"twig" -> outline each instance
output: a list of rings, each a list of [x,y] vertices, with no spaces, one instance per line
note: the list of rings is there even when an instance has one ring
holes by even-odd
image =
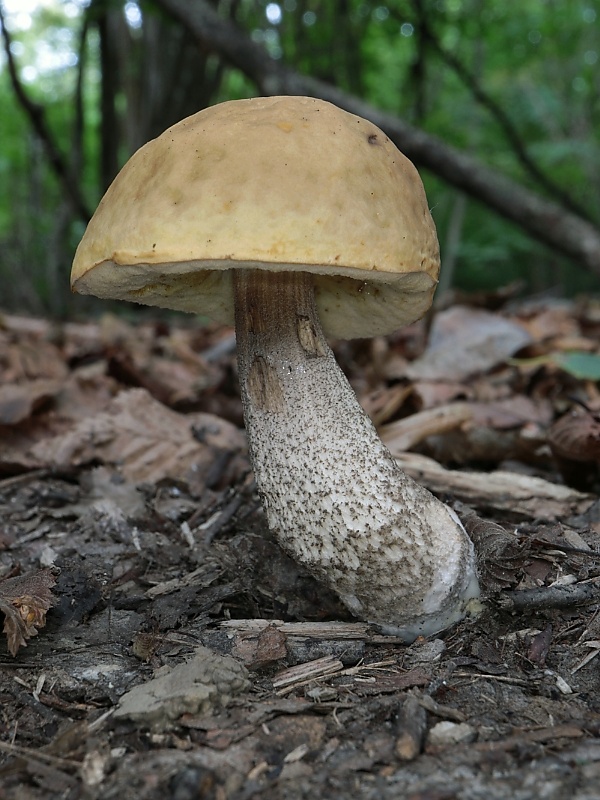
[[[462,712],[450,706],[436,702],[429,694],[417,695],[418,702],[424,709],[437,716],[443,719],[448,719],[458,723],[466,722],[467,717]]]
[[[571,670],[571,674],[574,674],[586,665],[600,654],[600,641],[596,640],[588,641],[584,643],[587,646],[593,648],[593,651],[583,658],[578,665]]]
[[[61,767],[71,767],[79,769],[81,766],[81,762],[52,755],[39,750],[34,750],[16,745],[0,742],[0,750],[15,756],[21,756],[27,759],[44,762]]]
[[[202,529],[202,538],[205,546],[210,544],[220,531],[228,524],[240,507],[243,499],[241,494],[238,492],[220,512],[218,516],[212,521],[210,525]]]
[[[567,608],[577,605],[581,605],[600,600],[600,585],[591,582],[587,583],[580,582],[576,584],[568,586],[556,585],[523,590],[505,591],[495,599],[501,608],[511,611],[527,611],[552,608]]]
[[[525,680],[509,676],[495,675],[484,673],[472,673],[464,672],[458,673],[453,673],[453,678],[456,677],[464,678],[492,680],[505,683],[524,686],[528,686],[529,682]]]
[[[469,746],[478,751],[490,752],[497,751],[505,751],[513,748],[522,746],[524,742],[543,743],[561,738],[581,738],[584,734],[583,730],[572,725],[557,725],[557,726],[535,730],[524,731],[499,741],[481,742],[470,744]]]
[[[45,478],[51,473],[46,469],[36,469],[6,478],[0,480],[0,490],[8,488],[33,480]]]

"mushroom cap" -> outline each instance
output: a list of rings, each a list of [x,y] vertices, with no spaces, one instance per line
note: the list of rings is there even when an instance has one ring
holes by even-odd
[[[422,316],[430,306],[439,270],[439,245],[422,184],[415,167],[376,125],[322,100],[307,97],[285,96],[231,101],[207,108],[177,123],[136,152],[124,166],[104,196],[90,222],[75,255],[70,283],[76,292],[203,314],[217,321],[232,324],[234,313],[231,268],[308,271],[315,274],[317,306],[324,332],[340,339],[385,334]]]

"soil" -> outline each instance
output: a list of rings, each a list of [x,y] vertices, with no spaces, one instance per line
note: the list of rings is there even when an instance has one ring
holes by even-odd
[[[136,480],[107,457],[70,459],[58,469],[39,462],[5,471],[0,484],[0,572],[5,581],[28,577],[27,601],[36,609],[31,580],[50,587],[52,605],[34,620],[15,656],[9,652],[10,624],[0,650],[0,798],[62,800],[133,797],[143,800],[286,798],[449,800],[600,799],[600,520],[597,503],[562,519],[534,518],[442,495],[458,512],[477,542],[484,593],[484,611],[441,635],[408,645],[352,620],[336,600],[281,552],[268,533],[245,455],[215,444],[200,476]]]

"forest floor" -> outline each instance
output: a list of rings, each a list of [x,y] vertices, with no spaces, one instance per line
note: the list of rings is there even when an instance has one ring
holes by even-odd
[[[351,619],[338,602],[285,556],[268,535],[247,459],[235,370],[235,344],[231,329],[192,326],[191,319],[153,322],[144,312],[135,326],[110,314],[96,322],[59,324],[10,314],[0,316],[0,607],[6,619],[0,650],[0,799],[107,798],[248,800],[252,798],[406,798],[410,800],[600,799],[600,324],[600,304],[590,301],[516,300],[501,294],[464,298],[390,338],[335,345],[336,355],[385,442],[406,471],[455,508],[475,542],[484,597],[483,613],[436,637],[407,645]]]

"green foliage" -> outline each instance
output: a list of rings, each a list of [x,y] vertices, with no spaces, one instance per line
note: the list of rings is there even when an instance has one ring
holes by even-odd
[[[532,0],[516,5],[500,0],[396,0],[378,3],[361,0],[282,0],[276,4],[281,17],[269,25],[269,0],[243,3],[240,22],[277,57],[302,72],[313,75],[363,96],[376,106],[400,115],[542,194],[547,193],[518,158],[492,106],[499,108],[516,132],[525,151],[543,173],[564,189],[596,219],[600,218],[600,199],[596,187],[600,181],[599,110],[600,82],[595,64],[600,57],[600,0],[575,0],[568,4]],[[527,237],[518,228],[477,203],[467,201],[453,282],[468,289],[489,288],[520,277],[529,290],[552,289],[571,293],[595,288],[597,280]],[[443,254],[457,191],[424,174]],[[474,86],[490,100],[487,104],[474,96]],[[462,73],[453,67],[452,59],[464,68]]]
[[[242,0],[238,4],[219,1],[224,16],[234,7],[238,25],[290,67],[332,83],[402,117],[544,195],[549,194],[516,151],[506,125],[511,127],[527,156],[596,220],[600,219],[600,0],[525,0],[517,4],[496,0]],[[181,54],[192,47],[152,0],[134,3],[123,0],[93,0],[88,9],[80,0],[56,0],[40,4],[28,29],[17,29],[8,17],[15,61],[29,99],[41,106],[56,145],[75,172],[84,200],[93,209],[102,192],[101,71],[99,21],[108,12],[123,23],[110,41],[123,45],[114,105],[118,161],[123,162],[142,135],[153,135],[176,118],[205,103],[253,95],[256,87],[239,71],[221,63],[215,53],[185,66]],[[0,278],[7,287],[2,304],[67,313],[69,295],[60,296],[60,286],[66,286],[71,257],[84,223],[65,199],[65,193],[14,93],[4,58],[0,63],[0,184],[10,190],[0,194]],[[557,288],[565,292],[595,289],[595,280],[526,237],[517,227],[469,199],[460,220],[456,213],[457,192],[426,173],[424,177],[443,250],[459,224],[453,282],[466,288],[491,287],[522,277],[531,289]],[[82,80],[83,130],[81,164],[75,158],[77,81]],[[163,82],[158,100],[144,74],[159,62]],[[177,97],[190,70],[198,77],[190,82],[188,99]],[[85,67],[80,75],[80,53],[85,55]],[[80,46],[85,21],[85,44]]]
[[[600,355],[583,351],[574,351],[555,352],[535,357],[522,359],[516,358],[508,359],[510,364],[516,366],[534,367],[549,364],[559,368],[576,378],[581,380],[600,381]]]
[[[560,353],[553,354],[552,361],[568,373],[579,379],[585,380],[600,381],[600,357],[598,354],[576,351]]]

